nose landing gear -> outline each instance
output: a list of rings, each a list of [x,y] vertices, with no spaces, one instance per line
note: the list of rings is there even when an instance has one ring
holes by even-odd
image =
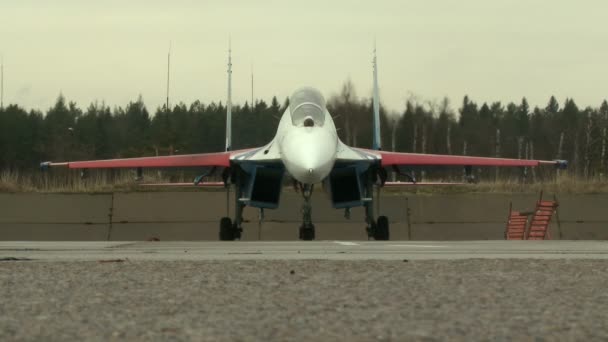
[[[304,199],[304,203],[302,208],[303,222],[299,230],[299,236],[300,240],[305,240],[309,241],[315,239],[315,227],[312,221],[312,213],[311,198],[313,190],[313,185],[305,184],[300,185],[302,195]]]

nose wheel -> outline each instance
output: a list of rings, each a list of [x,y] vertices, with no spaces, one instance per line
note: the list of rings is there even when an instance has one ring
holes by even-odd
[[[299,232],[299,236],[300,240],[309,241],[315,240],[315,228],[314,224],[310,223],[311,224],[302,224],[300,227]]]

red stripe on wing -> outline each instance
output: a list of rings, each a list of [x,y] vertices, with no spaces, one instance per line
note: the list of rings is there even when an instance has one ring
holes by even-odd
[[[503,158],[496,158],[461,156],[422,154],[375,151],[367,150],[369,152],[381,155],[381,166],[404,165],[432,165],[455,166],[505,166],[503,167],[527,166],[531,167],[540,165],[540,161],[536,160],[507,159]]]
[[[230,166],[230,156],[236,152],[221,152],[218,153],[182,155],[132,158],[119,159],[99,160],[67,162],[68,166],[71,169],[102,168],[154,168],[185,167],[210,166],[226,167]]]

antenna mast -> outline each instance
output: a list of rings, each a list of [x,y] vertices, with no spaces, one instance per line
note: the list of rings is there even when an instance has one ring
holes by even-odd
[[[231,100],[231,76],[232,72],[231,51],[231,40],[229,37],[229,46],[228,65],[227,63],[228,68],[227,72],[228,76],[228,86],[227,109],[226,132],[226,151],[231,151],[231,111],[232,107]]]
[[[374,132],[373,141],[373,149],[377,150],[381,150],[380,129],[379,99],[378,78],[377,56],[376,53],[376,43],[374,40],[373,65],[373,107],[374,115],[373,128]]]
[[[0,58],[0,109],[1,109],[5,108],[3,106],[4,86],[4,59],[2,55]]]
[[[167,113],[169,110],[169,105],[170,77],[170,63],[171,45],[171,40],[169,43],[168,57],[167,60],[167,76],[166,95],[166,107]]]

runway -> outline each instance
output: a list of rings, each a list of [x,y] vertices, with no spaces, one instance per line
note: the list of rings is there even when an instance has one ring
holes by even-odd
[[[602,241],[369,241],[324,241],[236,242],[106,242],[9,242],[0,242],[0,258],[17,258],[48,261],[90,261],[108,259],[125,259],[142,261],[253,260],[308,260],[312,259],[325,260],[410,260],[495,259],[608,259],[608,242]]]
[[[0,313],[0,340],[189,340],[212,341],[389,340],[435,341],[519,340],[608,340],[608,296],[604,288],[608,280],[608,243],[596,241],[474,241],[456,242],[434,241],[387,241],[243,242],[0,242],[0,287],[3,297]]]

